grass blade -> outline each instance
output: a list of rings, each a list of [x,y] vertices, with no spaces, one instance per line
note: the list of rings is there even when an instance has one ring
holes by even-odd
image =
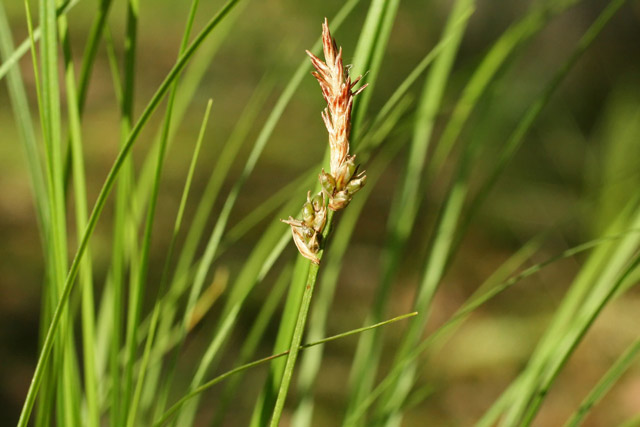
[[[95,313],[93,291],[93,271],[91,257],[88,248],[85,257],[82,261],[79,274],[82,288],[82,325],[85,392],[87,405],[87,417],[85,422],[90,426],[97,427],[99,423],[98,384],[95,363],[96,357],[94,345],[95,341]],[[73,169],[76,222],[76,228],[79,239],[87,224],[87,198],[86,179],[82,145],[80,109],[79,103],[73,102],[67,102],[69,122],[69,153],[71,154]],[[72,100],[78,99],[74,69],[66,15],[61,15],[58,19],[59,31],[61,38],[65,69],[65,83],[67,99]],[[80,401],[79,394],[75,393],[70,396],[76,401]]]
[[[394,22],[399,4],[399,0],[373,0],[369,8],[368,14],[360,34],[353,61],[355,68],[350,71],[353,76],[366,75],[366,81],[370,86],[374,86],[377,79],[387,45]],[[353,108],[353,125],[352,140],[357,143],[353,146],[356,147],[359,140],[358,132],[363,131],[362,126],[373,91],[363,91],[360,98]]]
[[[305,326],[312,296],[319,270],[319,264],[314,263],[309,261],[308,275],[295,325],[292,338],[291,345],[284,369],[270,424],[273,427],[278,427],[291,380]],[[322,240],[326,242],[326,240],[331,231],[334,211],[329,210],[324,230],[322,234]],[[317,256],[320,261],[323,257],[324,249],[320,249]]]
[[[175,222],[172,236],[158,294],[160,295],[164,290],[173,254],[173,250],[182,221],[187,199],[200,150],[212,105],[211,99],[207,105],[203,120],[190,165]],[[132,427],[136,422],[136,415],[141,395],[155,333],[156,328],[162,305],[156,301],[154,308],[140,367],[132,403],[129,412],[127,420],[127,424]],[[198,2],[194,0],[192,8],[194,13]],[[171,119],[169,112],[167,115],[167,124]],[[184,35],[189,35],[187,30]]]
[[[493,45],[490,51],[486,54],[481,63],[476,69],[464,89],[462,95],[456,104],[430,161],[431,172],[429,176],[430,180],[440,175],[444,163],[454,145],[470,115],[489,86],[495,79],[497,73],[514,54],[552,19],[580,0],[564,0],[560,1],[550,1],[541,6],[537,5],[519,21],[509,27]]]
[[[203,384],[183,397],[166,412],[153,426],[160,426],[167,422],[180,408],[187,401],[200,394],[207,389],[229,377],[234,374],[281,357],[287,356],[290,351],[285,351],[238,367],[232,370],[220,375],[213,379]],[[411,317],[416,315],[416,313],[409,313],[373,325],[357,329],[329,337],[322,340],[304,345],[299,347],[297,351],[326,343],[370,330]]]
[[[140,132],[176,77],[209,34],[234,6],[238,0],[229,0],[223,7],[206,25],[175,64],[150,101],[136,124],[129,135],[125,144],[120,151],[102,187],[88,221],[87,227],[65,280],[63,289],[60,296],[41,350],[33,377],[20,415],[19,426],[26,426],[34,403],[37,392],[43,376],[43,372],[55,340],[55,335],[58,329],[62,315],[72,289],[79,267],[80,261],[88,244],[89,239],[93,232],[116,178]]]
[[[160,139],[159,149],[156,159],[150,199],[142,244],[142,252],[140,256],[140,266],[135,284],[132,288],[129,301],[129,312],[127,326],[127,336],[125,346],[126,350],[126,360],[124,378],[124,405],[127,425],[132,426],[136,420],[137,408],[130,408],[129,401],[133,393],[133,367],[138,341],[137,336],[144,291],[147,278],[152,234],[161,179],[168,141],[169,130],[171,125],[173,108],[176,96],[176,92],[179,79],[179,74],[173,81],[169,96]],[[184,32],[178,56],[182,55],[187,47],[196,12],[199,4],[199,0],[193,0],[191,6]],[[137,13],[137,4],[132,4],[132,8],[136,9],[133,13]],[[145,372],[141,372],[139,378],[143,379]],[[138,402],[134,398],[134,403]]]
[[[307,339],[313,341],[324,335],[330,308],[340,272],[351,238],[364,207],[383,172],[404,144],[388,144],[367,170],[368,174],[367,186],[359,192],[358,198],[352,201],[342,216],[338,225],[329,250],[317,296],[311,314]],[[323,354],[322,347],[305,353],[300,365],[297,392],[300,399],[292,419],[292,424],[300,427],[311,425],[313,405],[313,386],[318,375]]]
[[[31,29],[29,39],[23,41],[17,48],[7,55],[0,67],[0,79],[2,79],[19,61],[41,37],[41,28],[38,27],[34,30]],[[80,1],[78,0],[66,0],[56,11],[56,17],[66,13]]]
[[[565,425],[568,427],[575,427],[579,426],[592,408],[596,404],[603,398],[610,389],[636,360],[640,349],[640,340],[635,340],[615,362],[586,397],[570,418]]]
[[[560,260],[573,257],[580,253],[599,247],[605,247],[613,242],[619,241],[632,234],[640,235],[640,228],[629,229],[624,232],[611,235],[589,241],[566,250],[559,254],[525,269],[521,272],[473,297],[468,301],[447,320],[418,345],[404,360],[394,365],[392,369],[384,378],[345,422],[348,425],[353,425],[375,401],[384,392],[393,385],[405,367],[412,363],[439,338],[471,313],[497,295],[517,284],[524,279],[537,273],[546,267]],[[508,404],[507,399],[502,397],[494,404],[501,406]],[[515,387],[508,390],[510,391],[502,396],[512,395]],[[482,422],[482,425],[494,425],[493,421]],[[521,383],[520,377],[516,381]]]
[[[189,305],[193,306],[202,286],[205,277],[216,253],[229,215],[241,188],[253,169],[262,151],[295,91],[310,67],[309,63],[305,60],[297,69],[273,108],[258,137],[241,175],[237,180],[227,199],[207,245],[199,270],[196,275],[183,321],[183,325],[187,325],[190,311]],[[230,295],[230,301],[223,310],[220,325],[191,382],[192,389],[198,386],[203,379],[219,348],[226,339],[238,313],[239,308],[255,282],[251,281],[238,290],[238,301],[234,295]],[[353,9],[359,0],[350,0],[341,9],[333,20],[336,29]],[[195,410],[195,405],[188,405],[179,419],[179,424],[188,424],[192,418]],[[314,46],[313,51],[320,48],[320,39]],[[277,251],[267,251],[267,254],[273,254]],[[280,242],[280,240],[272,240],[272,242]]]
[[[390,291],[393,277],[398,268],[405,245],[416,217],[419,197],[419,184],[427,153],[436,116],[451,67],[461,38],[466,26],[466,19],[460,19],[468,15],[472,3],[468,1],[457,1],[441,38],[448,41],[437,58],[427,78],[418,108],[416,124],[409,154],[407,168],[399,194],[393,204],[388,227],[388,238],[385,247],[382,278],[377,291],[369,322],[382,318]],[[359,339],[357,352],[352,365],[349,403],[346,415],[347,419],[371,388],[379,361],[381,337],[377,331]]]
[[[36,211],[43,241],[50,234],[46,228],[49,224],[49,218],[45,180],[42,170],[42,159],[37,147],[36,137],[26,92],[20,72],[13,67],[7,73],[7,82],[11,103],[25,155],[34,196]],[[3,65],[7,63],[7,60],[14,48],[9,25],[3,5],[0,3],[0,49]]]
[[[264,334],[267,327],[274,315],[291,279],[292,271],[292,264],[288,264],[277,279],[260,310],[247,337],[242,346],[236,364],[240,365],[244,364],[253,356],[257,349],[259,343]],[[218,426],[223,423],[225,415],[230,404],[236,393],[242,379],[242,373],[240,372],[231,379],[225,388],[219,407],[216,410],[216,415],[211,426]]]

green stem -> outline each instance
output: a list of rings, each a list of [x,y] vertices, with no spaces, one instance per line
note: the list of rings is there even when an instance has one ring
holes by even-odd
[[[300,346],[309,309],[313,292],[319,271],[319,264],[311,263],[309,270],[305,288],[292,339],[290,348],[280,386],[270,425],[273,427],[278,426],[288,391]],[[334,211],[329,210],[327,222],[322,234],[323,248],[326,247],[326,242],[332,227]],[[324,248],[318,254],[318,259],[321,260],[324,252]]]
[[[291,354],[291,349],[286,351],[276,354],[244,364],[222,374],[203,384],[184,396],[178,401],[166,412],[162,416],[159,421],[154,424],[155,427],[159,427],[168,421],[180,408],[185,402],[231,376],[242,371],[287,355]],[[325,338],[321,340],[303,345],[295,348],[296,353],[300,350],[302,350],[346,337],[364,332],[402,320],[412,317],[418,314],[417,312],[411,312],[388,320],[365,327],[359,328]]]
[[[126,142],[122,147],[108,175],[98,196],[81,241],[64,283],[64,287],[58,301],[45,337],[32,380],[24,402],[18,424],[20,426],[26,426],[28,422],[39,387],[44,375],[45,366],[52,350],[58,328],[78,271],[82,257],[87,247],[89,239],[92,234],[119,172],[123,164],[143,127],[170,87],[173,81],[209,34],[234,6],[239,0],[229,0],[222,8],[205,26],[173,67],[148,104],[130,133]]]

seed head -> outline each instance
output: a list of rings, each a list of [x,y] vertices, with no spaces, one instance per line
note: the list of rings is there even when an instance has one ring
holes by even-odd
[[[307,196],[307,202],[303,205],[302,212],[302,220],[297,220],[291,217],[287,220],[280,220],[291,226],[292,233],[294,242],[302,255],[318,265],[319,261],[317,256],[320,246],[320,237],[326,223],[327,216],[326,199],[325,194],[321,192],[312,197],[308,191]]]
[[[354,87],[360,80],[362,76],[357,77],[352,83],[348,70],[350,68],[343,65],[342,48],[338,48],[330,32],[326,17],[323,26],[322,40],[325,63],[309,51],[305,51],[309,56],[316,71],[312,73],[319,83],[327,106],[321,114],[329,135],[329,139],[331,155],[330,164],[331,174],[337,178],[338,169],[347,159],[349,152],[349,139],[351,127],[351,115],[354,97],[364,89],[366,84],[353,92]]]
[[[365,85],[354,91],[354,87],[360,81],[361,75],[352,82],[349,75],[349,67],[344,67],[342,59],[342,49],[338,47],[330,33],[327,20],[325,17],[322,36],[325,63],[307,50],[316,71],[312,73],[319,82],[327,106],[322,113],[322,118],[329,133],[330,155],[330,174],[322,170],[319,176],[322,191],[313,197],[307,192],[307,199],[302,208],[302,220],[291,218],[281,221],[290,225],[294,242],[302,255],[316,264],[320,263],[318,256],[323,231],[327,221],[327,206],[334,211],[342,209],[348,205],[354,193],[364,186],[366,179],[365,172],[358,173],[358,167],[355,163],[355,155],[349,155],[349,139],[351,127],[351,115],[354,97],[366,87]],[[329,200],[327,205],[327,195]]]

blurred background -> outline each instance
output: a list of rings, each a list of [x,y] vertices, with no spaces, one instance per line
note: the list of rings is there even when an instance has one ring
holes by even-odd
[[[432,330],[448,318],[497,267],[535,235],[549,230],[549,237],[528,263],[535,264],[596,236],[640,185],[640,2],[627,2],[571,71],[539,117],[469,228],[440,286],[429,322]],[[239,175],[258,132],[282,90],[319,35],[323,18],[335,15],[343,1],[246,0],[234,12],[234,17],[203,49],[214,56],[178,130],[165,164],[153,244],[146,313],[151,305],[187,169],[207,100],[213,99],[211,118],[194,178],[193,201],[201,193],[220,152],[256,88],[267,84],[270,93],[227,177],[222,195],[227,193]],[[494,298],[475,313],[442,348],[423,359],[418,372],[427,397],[406,412],[403,425],[468,426],[485,411],[522,368],[586,256],[580,255],[555,263]],[[0,86],[0,412],[4,419],[16,420],[36,362],[44,260],[26,167],[4,81]],[[496,153],[523,115],[572,52],[581,36],[608,2],[585,0],[550,21],[502,70],[461,133],[460,143],[482,139],[486,147],[470,171],[481,178],[496,159]],[[316,80],[308,75],[295,93],[241,193],[230,220],[230,228],[323,157],[327,137],[319,113],[325,107]],[[379,278],[386,224],[396,188],[406,162],[407,143],[382,174],[358,224],[345,259],[327,325],[327,335],[359,327],[365,322]],[[607,306],[561,374],[534,425],[557,425],[564,421],[618,355],[637,336],[640,290],[633,289]],[[369,116],[373,116],[403,80],[437,42],[450,8],[449,1],[401,1],[380,73],[372,88]],[[157,0],[141,2],[136,90],[137,117],[175,61],[189,5],[184,2]],[[90,201],[91,205],[118,151],[120,130],[117,104],[105,48],[101,44],[90,86],[83,125]],[[479,0],[469,22],[445,92],[434,133],[437,138],[470,75],[499,36],[535,3]],[[446,163],[441,176],[424,186],[424,198],[389,303],[388,318],[410,311],[433,225],[452,177],[452,166]],[[327,345],[317,386],[314,425],[338,425],[344,412],[347,378],[358,338],[348,338]],[[640,366],[629,371],[591,414],[585,426],[615,425],[640,411]],[[221,369],[232,366],[235,352],[279,274],[270,273],[248,297]],[[226,425],[245,425],[267,371],[262,366],[247,373]],[[110,258],[112,197],[92,240],[97,290],[102,286]],[[234,277],[268,224],[264,220],[224,253],[213,268]],[[189,337],[179,365],[188,373],[206,347],[221,306],[216,303]],[[349,64],[369,5],[363,0],[334,34]],[[96,6],[93,0],[80,1],[68,14],[74,52],[81,54]],[[16,43],[28,36],[22,1],[4,1]],[[109,27],[117,49],[121,49],[125,24],[125,1],[115,1]],[[150,146],[162,115],[157,112],[132,152],[138,167]],[[400,323],[384,329],[383,373],[405,324]],[[209,425],[221,387],[215,387],[204,395],[197,425]],[[408,142],[415,113],[415,101],[391,136]],[[26,54],[20,62],[34,112],[36,103],[31,59]],[[222,1],[202,0],[195,27],[199,28],[220,8]],[[257,354],[270,355],[278,324],[274,318]],[[298,256],[290,243],[278,264]],[[421,76],[410,90],[418,98],[425,80]],[[225,198],[221,197],[207,229],[209,233]],[[194,214],[195,202],[187,204],[186,223]]]

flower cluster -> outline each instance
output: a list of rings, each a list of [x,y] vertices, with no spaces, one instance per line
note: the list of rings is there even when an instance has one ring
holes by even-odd
[[[337,211],[346,207],[356,192],[363,187],[366,181],[365,172],[358,172],[358,167],[355,163],[355,155],[349,155],[349,139],[351,128],[351,115],[354,97],[364,89],[366,84],[354,91],[355,87],[362,77],[358,77],[352,82],[349,75],[349,67],[343,65],[342,48],[338,48],[330,33],[327,20],[324,18],[322,38],[325,62],[306,50],[316,71],[312,73],[319,83],[327,106],[321,115],[329,134],[330,154],[330,174],[322,170],[319,176],[322,192],[311,198],[309,193],[302,212],[303,220],[296,220],[291,217],[283,221],[291,226],[294,241],[301,254],[315,263],[320,263],[317,256],[320,246],[320,240],[326,221],[326,198],[328,198],[328,208]]]
[[[294,242],[302,255],[319,265],[319,260],[317,256],[320,246],[320,237],[326,223],[327,215],[325,194],[321,192],[311,198],[309,190],[307,197],[307,202],[303,205],[302,214],[302,222],[291,217],[287,220],[281,220],[291,226]]]

